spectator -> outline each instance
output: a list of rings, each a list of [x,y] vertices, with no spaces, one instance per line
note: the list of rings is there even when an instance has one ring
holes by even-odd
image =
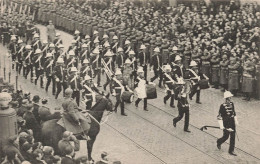
[[[64,152],[65,156],[62,158],[61,163],[62,164],[76,164],[76,162],[74,158],[73,158],[75,154],[74,149],[71,145],[66,145],[64,148]]]
[[[24,161],[24,158],[20,152],[19,145],[19,140],[18,136],[14,135],[15,136],[10,136],[7,140],[7,142],[3,149],[5,154],[7,154],[7,152],[11,152],[13,151],[17,154],[20,161]]]
[[[66,147],[70,146],[72,147],[74,151],[79,151],[80,147],[79,142],[76,137],[71,133],[73,132],[65,131],[63,134],[62,140],[59,141],[58,146],[60,153],[61,156],[65,156],[66,155],[65,151],[64,151]],[[74,142],[74,146],[69,142],[72,141]]]
[[[33,164],[46,164],[46,163],[43,159],[42,161],[43,155],[43,151],[41,149],[37,149],[33,151],[33,160],[30,162]]]
[[[33,153],[32,144],[28,143],[26,143],[22,145],[21,148],[21,154],[23,155],[24,159],[28,161],[32,161],[33,160],[32,151]]]

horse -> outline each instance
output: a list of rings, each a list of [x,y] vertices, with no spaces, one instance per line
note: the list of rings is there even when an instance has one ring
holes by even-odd
[[[109,111],[113,111],[113,106],[112,101],[108,98],[101,96],[97,96],[96,101],[97,99],[97,102],[88,113],[89,113],[91,117],[89,118],[91,119],[90,128],[88,131],[87,135],[89,136],[90,140],[87,140],[87,144],[88,158],[91,161],[93,161],[91,154],[92,154],[93,145],[100,130],[100,123],[103,116],[103,114],[105,110]],[[57,125],[58,119],[53,119],[47,121],[42,124],[42,141],[44,145],[48,146],[52,146],[57,154],[59,154],[58,146],[58,142],[62,139],[62,135],[65,130],[66,129],[58,124]]]

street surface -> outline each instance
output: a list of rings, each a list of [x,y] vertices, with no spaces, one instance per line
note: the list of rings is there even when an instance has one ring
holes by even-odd
[[[125,105],[127,117],[121,116],[119,107],[117,112],[109,116],[108,121],[101,125],[101,130],[94,145],[92,156],[96,161],[100,159],[100,155],[102,151],[108,152],[110,161],[119,160],[125,164],[153,164],[166,163],[170,164],[177,163],[194,163],[198,164],[205,163],[260,163],[260,109],[260,100],[243,101],[241,97],[236,97],[232,98],[238,118],[240,124],[237,128],[236,148],[237,158],[228,154],[228,142],[222,145],[222,149],[218,150],[216,146],[216,139],[222,136],[222,131],[218,129],[210,129],[202,131],[199,129],[205,125],[218,126],[217,117],[220,104],[223,103],[223,93],[219,90],[211,88],[206,90],[202,90],[201,95],[201,100],[202,104],[196,104],[194,100],[190,101],[191,106],[190,111],[190,127],[191,133],[185,133],[183,130],[183,121],[178,122],[176,129],[172,125],[172,119],[178,115],[178,109],[169,107],[169,102],[165,105],[163,102],[164,90],[157,87],[157,99],[152,100],[148,100],[148,111],[143,111],[143,102],[140,103],[138,108],[134,107],[134,103]],[[49,93],[25,79],[19,75],[18,81],[23,90],[31,92],[33,95],[37,94],[48,99],[50,109],[53,111],[55,107],[60,107],[63,100],[61,96],[56,100],[51,93],[51,88],[49,88]],[[69,46],[73,37],[69,34],[59,30],[66,50]],[[1,69],[0,76],[3,76],[3,57],[7,52],[6,48],[0,45],[1,59]],[[80,152],[76,152],[78,156],[87,154],[86,145],[85,141],[82,141]],[[46,27],[41,25],[37,25],[41,32],[41,40],[46,39]],[[10,69],[10,59],[6,58],[7,76]],[[11,71],[11,83],[15,83],[15,71]],[[110,96],[114,103],[116,98]],[[105,76],[102,76],[102,81],[106,80]]]

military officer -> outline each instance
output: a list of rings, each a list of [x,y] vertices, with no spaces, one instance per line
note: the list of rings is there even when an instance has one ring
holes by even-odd
[[[170,101],[170,106],[173,108],[175,108],[174,104],[174,100],[175,96],[174,95],[174,86],[176,82],[172,79],[173,75],[171,71],[172,69],[170,65],[164,65],[164,67],[163,80],[166,91],[166,96],[164,98],[164,103],[165,105],[167,101],[170,97],[171,98]]]
[[[54,69],[54,76],[56,84],[57,90],[55,97],[55,99],[57,99],[62,89],[63,86],[63,97],[65,92],[65,91],[67,88],[67,83],[66,81],[67,77],[66,72],[64,66],[64,62],[63,58],[58,58],[57,63],[56,61],[56,65]]]
[[[77,76],[77,69],[76,67],[72,67],[70,71],[70,75],[68,79],[68,83],[70,88],[73,90],[72,97],[74,99],[76,99],[76,102],[79,107],[80,97],[80,91],[82,87],[80,83],[80,78],[78,74]]]
[[[37,85],[37,82],[40,76],[40,87],[43,88],[43,76],[44,70],[43,72],[44,66],[43,59],[42,61],[43,55],[41,49],[36,49],[35,54],[34,58],[33,56],[33,61],[34,67],[33,65],[36,74],[35,85]]]
[[[135,86],[134,87],[137,93],[138,98],[135,102],[135,106],[138,107],[139,102],[143,99],[144,103],[143,109],[146,111],[148,111],[147,106],[147,101],[146,84],[150,83],[146,80],[145,80],[144,76],[144,72],[142,67],[139,67],[137,70],[137,77],[134,82]]]
[[[219,111],[218,120],[220,127],[223,131],[223,137],[219,138],[217,141],[217,145],[218,149],[221,149],[221,144],[223,144],[229,137],[230,135],[229,153],[230,155],[237,156],[234,152],[235,144],[235,140],[236,126],[238,123],[237,116],[236,118],[236,113],[234,108],[234,104],[235,103],[231,102],[232,93],[228,91],[225,91],[224,94],[225,103],[221,104]]]
[[[45,64],[44,67],[45,76],[47,79],[46,88],[45,86],[45,91],[48,92],[48,88],[51,82],[52,82],[52,94],[55,95],[55,81],[53,73],[54,73],[54,62],[53,55],[51,53],[47,53],[46,58],[47,58],[44,64]]]
[[[19,39],[18,42],[17,52],[16,65],[16,70],[20,75],[21,70],[23,66],[23,58],[25,50],[25,46],[23,45],[23,41]]]
[[[141,51],[138,55],[139,62],[141,66],[142,66],[144,71],[144,76],[146,80],[147,78],[147,68],[148,64],[150,61],[149,62],[150,57],[146,50],[146,47],[143,43],[140,48]]]
[[[28,75],[31,71],[31,82],[32,80],[33,74],[32,70],[33,72],[32,67],[32,60],[33,52],[31,46],[32,45],[26,45],[25,49],[26,47],[26,49],[24,53],[23,54],[23,74],[26,80]]]
[[[151,78],[151,82],[152,82],[156,79],[159,78],[159,87],[161,87],[162,79],[162,70],[160,69],[162,66],[162,60],[160,54],[159,56],[160,50],[157,46],[154,50],[154,56],[152,57],[151,66],[151,71],[153,68],[154,75],[155,76]]]

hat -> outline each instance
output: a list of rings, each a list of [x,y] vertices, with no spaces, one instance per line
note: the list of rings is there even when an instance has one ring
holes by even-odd
[[[168,65],[165,65],[162,67],[164,71],[169,70],[167,71],[171,71],[171,66],[167,64]]]
[[[129,55],[135,55],[135,52],[132,50],[130,50],[129,53]]]
[[[109,47],[110,46],[109,42],[106,41],[104,44],[104,47]]]
[[[84,43],[83,45],[82,43],[82,48],[87,48],[88,46],[88,45]]]
[[[70,52],[69,50],[69,56],[75,56],[75,52],[71,50]]]
[[[49,47],[51,48],[55,48],[55,45],[52,43],[50,43]]]
[[[78,42],[76,40],[71,40],[73,41],[70,43],[75,44]]]
[[[91,80],[92,78],[88,75],[87,74],[84,78],[85,82],[87,80]]]
[[[131,64],[131,63],[130,59],[126,59],[125,62],[125,64]]]
[[[58,58],[57,61],[57,63],[64,63],[64,62],[63,58]]]
[[[64,45],[63,44],[59,44],[58,48],[64,48]]]
[[[125,43],[126,45],[132,43],[128,40],[126,40]]]
[[[100,33],[98,31],[94,31],[93,33],[94,35]]]
[[[95,48],[92,53],[97,54],[101,53],[100,52],[98,48]]]
[[[47,40],[43,40],[42,42],[43,44],[47,44],[49,42]]]
[[[90,39],[90,37],[91,36],[87,35],[86,34],[85,39]]]
[[[11,95],[10,94],[6,92],[2,92],[1,94],[0,92],[0,103],[2,101],[6,101],[10,102],[12,99]]]
[[[106,52],[104,56],[111,57],[114,55],[110,50]]]
[[[121,75],[122,73],[120,69],[117,69],[115,73],[115,75]]]
[[[52,57],[52,53],[47,53],[46,57]]]
[[[72,134],[73,133],[69,131],[65,131],[63,134],[63,138],[67,138],[71,136]],[[66,88],[66,90],[67,90],[67,89]],[[65,92],[66,92],[66,91],[65,90]],[[73,91],[72,90],[72,92],[73,92]]]
[[[109,38],[108,35],[104,34],[103,37],[103,39],[108,38]]]
[[[75,67],[71,67],[71,70],[69,71],[73,72],[77,72],[77,68]]]
[[[179,50],[178,49],[175,45],[172,50],[175,51]]]
[[[75,34],[79,34],[81,33],[77,30],[73,33]]]
[[[61,35],[60,34],[60,33],[56,33],[56,37]]]
[[[158,52],[159,54],[160,50],[157,46],[154,50],[154,52]]]
[[[99,43],[98,36],[94,41],[94,43]]]
[[[39,34],[37,33],[35,33],[33,37],[34,38],[39,38]]]
[[[143,72],[143,67],[138,67],[137,72],[138,73],[143,73],[144,71]]]
[[[176,61],[182,60],[182,59],[178,54],[175,58],[175,62]]]
[[[195,62],[194,60],[190,62],[190,67],[197,66],[196,60]]]
[[[89,60],[88,59],[84,59],[83,62],[83,64],[89,64]]]
[[[31,49],[31,45],[26,45],[25,48],[27,49]]]
[[[35,95],[32,100],[34,102],[39,102],[40,98],[39,95]]]
[[[231,97],[233,97],[233,94],[229,91],[225,91],[224,94],[224,99]]]
[[[120,46],[118,49],[118,52],[124,52],[122,48]]]
[[[15,35],[11,35],[11,40],[16,40],[16,39]]]
[[[20,43],[24,43],[23,42],[20,38],[18,41],[18,45]]]
[[[113,37],[113,40],[118,40],[118,38],[115,34]]]
[[[41,49],[36,49],[35,54],[40,54],[42,52]]]
[[[143,43],[140,48],[141,50],[146,49],[146,47]]]

